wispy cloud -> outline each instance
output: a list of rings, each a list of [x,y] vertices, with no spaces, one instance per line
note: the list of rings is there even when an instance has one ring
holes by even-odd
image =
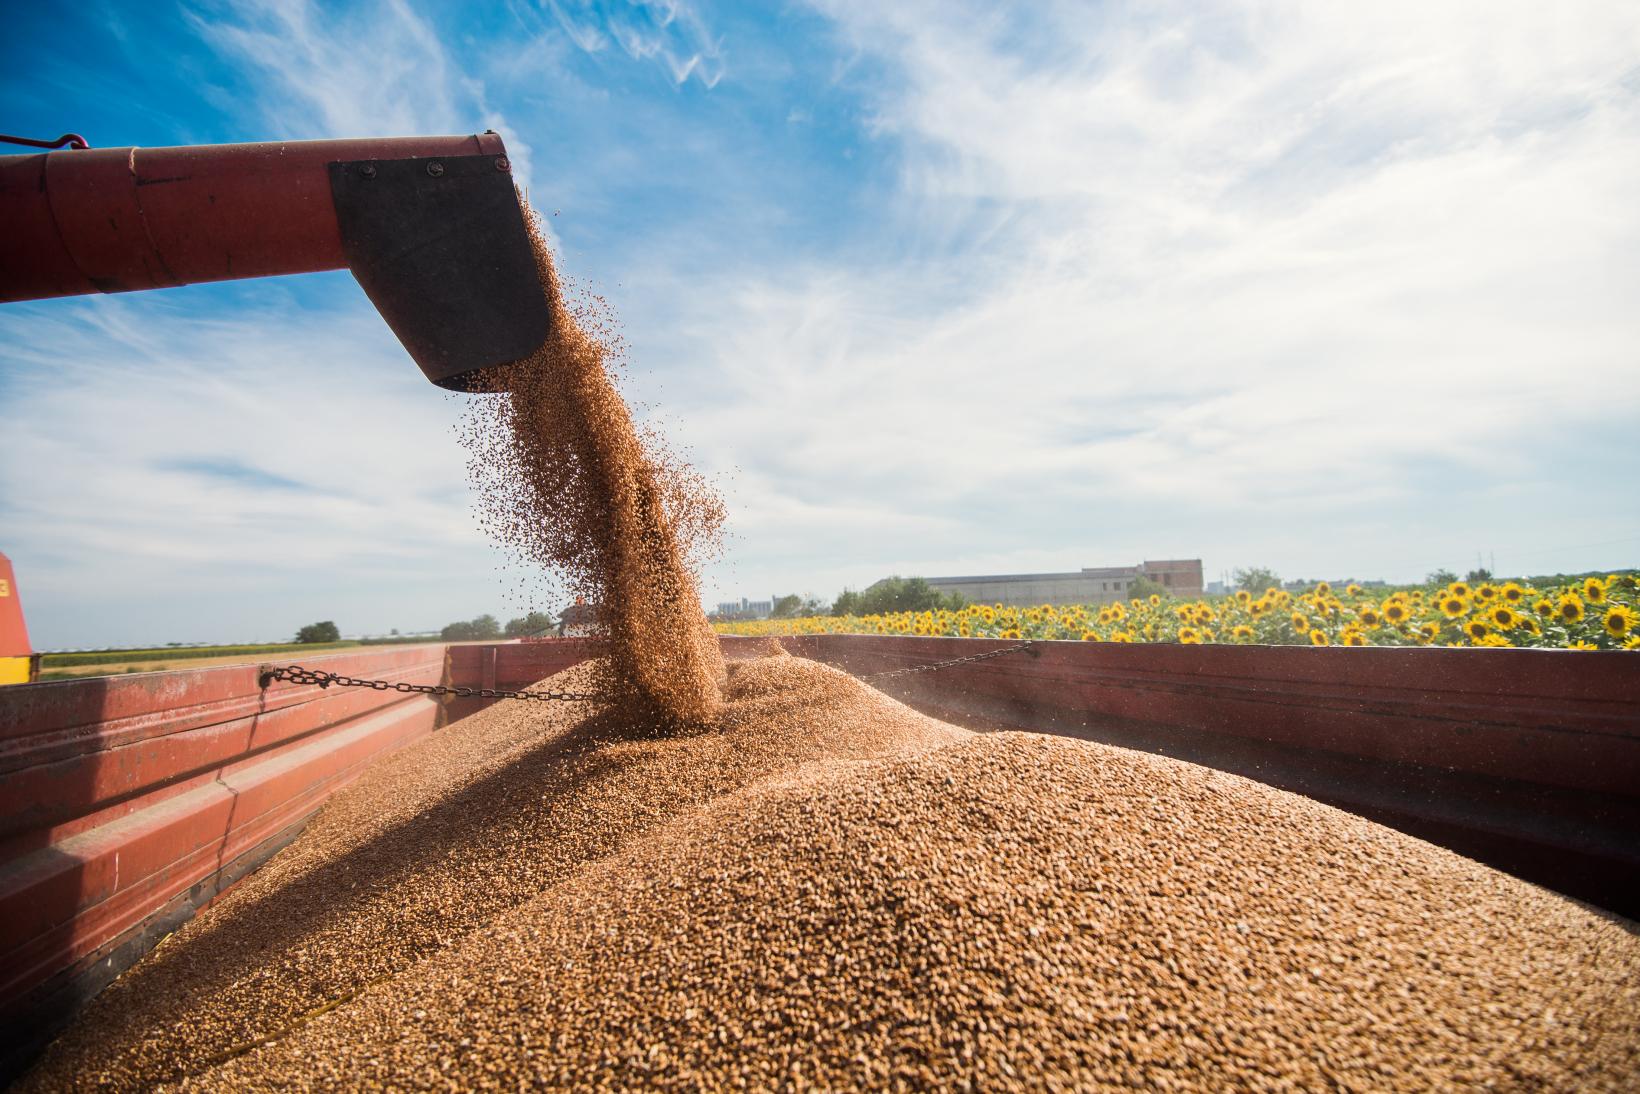
[[[1004,16],[991,6],[823,1],[848,47],[875,60],[871,127],[902,163],[895,221],[876,253],[714,287],[712,371],[734,391],[690,410],[698,441],[741,468],[740,488],[756,509],[776,494],[871,500],[885,520],[880,531],[850,526],[881,558],[854,571],[860,581],[887,567],[978,570],[1028,541],[1071,566],[1170,552],[1305,570],[1374,567],[1408,555],[1461,560],[1475,547],[1591,541],[1615,519],[1607,477],[1586,478],[1583,453],[1626,428],[1640,409],[1632,300],[1640,295],[1640,210],[1631,197],[1640,169],[1640,14],[1630,5],[1043,5]],[[907,510],[965,521],[962,533],[937,542],[898,536],[891,523]],[[1634,452],[1617,452],[1606,476],[1640,472]],[[826,536],[823,508],[809,527],[786,526],[789,537]],[[1557,531],[1517,516],[1555,507]],[[768,411],[751,419],[736,409],[756,399]]]
[[[631,0],[625,3],[598,3],[591,0],[544,0],[544,8],[577,48],[587,53],[602,53],[614,42],[629,59],[654,62],[662,66],[674,84],[681,86],[692,77],[708,88],[715,87],[727,71],[721,42],[712,36],[705,22],[693,6],[674,0]]]

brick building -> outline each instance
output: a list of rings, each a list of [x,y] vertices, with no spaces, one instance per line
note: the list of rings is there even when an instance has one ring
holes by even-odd
[[[1135,566],[1086,568],[1076,572],[927,578],[928,584],[941,592],[959,594],[972,603],[1014,606],[1059,605],[1108,602],[1129,597],[1129,589],[1138,578],[1144,577],[1162,586],[1177,597],[1200,597],[1203,593],[1203,572],[1201,559],[1182,560],[1146,560]]]

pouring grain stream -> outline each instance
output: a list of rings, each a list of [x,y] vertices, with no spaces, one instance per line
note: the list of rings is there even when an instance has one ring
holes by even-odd
[[[641,438],[611,375],[619,356],[619,338],[596,297],[572,305],[534,212],[528,215],[542,289],[549,300],[552,322],[548,341],[531,357],[496,369],[487,377],[490,396],[472,400],[461,433],[486,530],[522,560],[562,577],[569,590],[594,608],[597,631],[609,641],[598,685],[648,732],[666,732],[706,724],[719,704],[725,665],[702,609],[689,559],[717,536],[725,510],[715,493],[653,437]]]

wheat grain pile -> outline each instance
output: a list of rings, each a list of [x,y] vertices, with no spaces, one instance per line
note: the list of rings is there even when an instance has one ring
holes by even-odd
[[[1013,733],[975,734],[921,716],[835,670],[796,658],[770,656],[731,665],[720,715],[701,733],[675,737],[634,736],[618,714],[577,705],[493,707],[383,762],[327,806],[305,836],[105,991],[25,1082],[25,1089],[161,1085],[205,1089],[352,1087],[922,1087],[1029,1089],[1140,1085],[1208,1090],[1248,1084],[1407,1090],[1464,1085],[1631,1090],[1640,1068],[1640,942],[1633,927],[1438,848],[1295,795],[1177,761],[1084,742]],[[554,677],[553,686],[581,686],[591,667]]]

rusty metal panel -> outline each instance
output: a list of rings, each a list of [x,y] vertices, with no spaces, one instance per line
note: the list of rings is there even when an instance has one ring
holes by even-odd
[[[404,698],[400,694],[281,684],[260,691],[257,666],[227,667],[56,682],[5,694],[0,700],[0,727],[34,730],[20,736],[0,728],[0,776],[6,780],[7,802],[0,819],[0,853],[15,850],[12,842],[33,832],[58,840],[207,779],[212,779],[263,752]],[[310,660],[336,672],[421,684],[439,683],[442,673],[442,646],[418,646],[364,654],[348,653]]]
[[[6,789],[0,822],[0,1015],[21,1015],[41,991],[54,992],[66,977],[91,976],[92,964],[119,950],[132,960],[152,918],[200,887],[219,889],[226,864],[245,861],[299,822],[379,755],[433,730],[441,714],[437,703],[421,695],[281,683],[261,690],[257,665],[43,683],[0,691],[0,777]],[[442,682],[445,660],[443,644],[336,653],[303,661],[346,675],[425,683]]]

